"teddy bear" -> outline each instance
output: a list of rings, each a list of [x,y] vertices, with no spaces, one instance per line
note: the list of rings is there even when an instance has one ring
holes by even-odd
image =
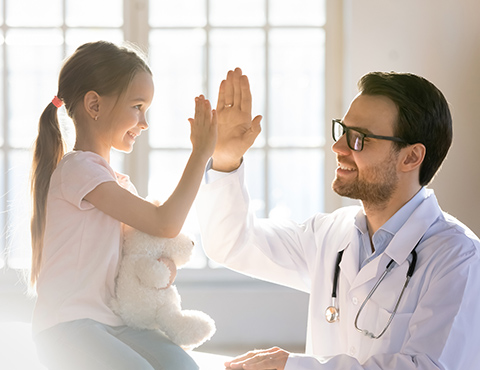
[[[110,302],[110,306],[114,313],[121,317],[126,325],[141,329],[153,329],[162,331],[170,340],[185,349],[190,350],[199,346],[211,338],[216,329],[214,321],[206,314],[200,311],[181,309],[181,298],[175,286],[170,284],[173,280],[172,272],[176,273],[175,267],[168,267],[172,260],[176,267],[180,267],[186,264],[190,259],[194,245],[191,238],[182,233],[172,239],[152,236],[125,225],[122,258],[117,276],[115,289],[116,297]]]

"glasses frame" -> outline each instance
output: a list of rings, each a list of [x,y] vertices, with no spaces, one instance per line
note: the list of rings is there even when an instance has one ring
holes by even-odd
[[[347,127],[340,119],[332,119],[332,137],[335,143],[342,137],[340,136],[337,140],[335,133],[335,127],[337,123],[343,127],[343,132],[342,136],[346,134],[347,143],[350,149],[358,152],[363,150],[364,146],[364,140],[366,137],[375,139],[392,141],[394,142],[408,144],[406,141],[398,137],[389,136],[385,136],[370,134],[366,134],[359,131],[359,130]],[[358,135],[361,140],[361,145],[360,149],[355,149],[351,144],[351,132],[353,131]]]

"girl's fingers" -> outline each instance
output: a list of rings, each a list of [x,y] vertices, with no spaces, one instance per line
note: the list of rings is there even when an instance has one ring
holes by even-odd
[[[209,101],[210,100],[205,100],[204,103],[204,107],[205,109],[204,114],[205,118],[205,122],[209,122],[211,117],[211,105]]]

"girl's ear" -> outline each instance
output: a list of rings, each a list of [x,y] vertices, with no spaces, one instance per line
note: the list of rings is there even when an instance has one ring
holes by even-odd
[[[417,143],[404,148],[404,155],[403,160],[401,164],[404,172],[408,172],[416,169],[420,167],[425,157],[426,152],[426,148],[422,143]]]
[[[92,90],[92,91],[87,92],[84,97],[84,106],[85,110],[90,117],[94,120],[98,120],[99,110],[100,97],[98,93]]]

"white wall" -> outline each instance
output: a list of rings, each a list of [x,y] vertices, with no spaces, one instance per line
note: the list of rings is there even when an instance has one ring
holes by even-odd
[[[412,72],[423,76],[432,82],[443,92],[450,104],[454,123],[454,142],[442,169],[430,186],[434,189],[443,209],[457,217],[477,234],[480,234],[480,218],[478,214],[480,206],[480,23],[477,18],[480,13],[480,1],[474,0],[344,0],[344,110],[356,92],[356,82],[365,73],[375,70],[406,72]]]

